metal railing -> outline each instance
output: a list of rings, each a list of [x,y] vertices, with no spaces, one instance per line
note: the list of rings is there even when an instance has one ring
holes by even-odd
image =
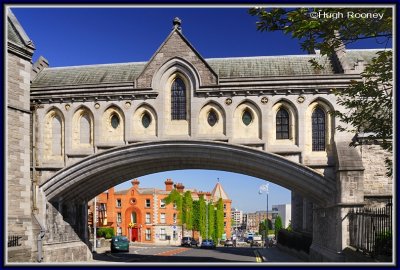
[[[392,256],[392,201],[390,200],[385,207],[376,209],[368,208],[351,209],[348,215],[349,221],[350,247],[351,246],[363,252],[370,254],[373,258],[379,255]]]
[[[18,241],[23,237],[21,236],[13,235],[9,235],[8,238],[8,247],[22,246],[20,245],[22,244]]]

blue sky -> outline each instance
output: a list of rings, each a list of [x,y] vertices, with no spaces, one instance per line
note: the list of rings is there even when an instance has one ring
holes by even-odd
[[[51,67],[129,62],[148,61],[170,32],[172,28],[172,21],[174,17],[179,17],[182,21],[183,34],[204,58],[233,57],[275,55],[306,54],[300,48],[298,41],[279,32],[269,33],[256,31],[256,19],[247,13],[248,8],[101,8],[44,8],[11,8],[36,47],[36,51],[33,58],[33,62],[41,55],[47,58]],[[181,182],[187,187],[207,191],[211,191],[219,178],[226,191],[233,201],[233,206],[248,212],[266,209],[266,195],[258,195],[258,187],[266,181],[248,176],[225,172],[202,170],[188,170],[166,172],[140,177],[141,186],[164,188],[164,179],[171,178],[176,182]],[[269,209],[274,204],[290,203],[291,191],[271,183],[269,197]],[[364,41],[353,45],[349,48],[380,48],[380,45],[370,41]],[[117,188],[128,188],[130,183],[120,184]]]

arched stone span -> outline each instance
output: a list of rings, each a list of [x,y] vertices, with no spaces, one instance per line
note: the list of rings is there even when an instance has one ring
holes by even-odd
[[[40,186],[49,201],[68,200],[88,200],[107,189],[130,179],[157,172],[181,169],[210,169],[227,171],[249,175],[270,181],[303,195],[322,206],[330,204],[335,196],[335,180],[326,178],[321,174],[305,166],[288,160],[280,156],[252,148],[228,143],[209,141],[174,141],[168,140],[133,144],[108,150],[91,156],[69,167],[64,168]]]

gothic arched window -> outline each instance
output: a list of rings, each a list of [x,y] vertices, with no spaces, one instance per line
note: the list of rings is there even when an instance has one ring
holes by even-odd
[[[280,108],[276,116],[276,139],[289,139],[289,114],[286,109],[282,108]]]
[[[86,113],[82,115],[80,119],[80,143],[85,144],[90,144],[91,142],[91,131],[90,118],[88,114]]]
[[[185,120],[186,118],[186,87],[182,79],[178,78],[176,78],[172,84],[171,91],[171,114],[172,120]]]
[[[326,131],[325,120],[325,112],[319,107],[317,107],[312,114],[312,151],[325,151],[325,135]]]

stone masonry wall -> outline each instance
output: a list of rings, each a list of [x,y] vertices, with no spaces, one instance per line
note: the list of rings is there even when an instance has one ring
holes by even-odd
[[[217,80],[216,75],[211,72],[208,66],[204,63],[181,37],[175,30],[170,37],[163,45],[158,53],[154,57],[148,65],[143,72],[137,79],[137,88],[150,88],[153,76],[163,63],[175,57],[183,58],[191,63],[197,70],[201,79],[202,85],[212,85],[216,84]]]
[[[8,207],[7,234],[21,236],[19,243],[22,245],[18,247],[10,247],[8,250],[8,261],[28,262],[32,260],[31,255],[31,249],[35,242],[32,230],[31,203],[30,151],[30,95],[29,91],[30,87],[30,82],[31,62],[9,53],[7,60],[8,79],[7,84],[7,140],[7,149],[8,153],[7,166],[7,202]]]
[[[393,178],[386,176],[385,158],[391,156],[388,152],[384,150],[378,145],[370,144],[372,145],[363,145],[360,147],[360,151],[364,168],[365,168],[364,175],[364,196],[391,196],[392,192],[393,184]]]

